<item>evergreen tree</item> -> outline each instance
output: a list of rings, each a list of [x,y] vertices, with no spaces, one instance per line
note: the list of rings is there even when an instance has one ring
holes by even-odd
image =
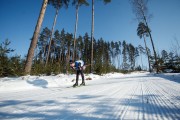
[[[61,36],[59,32],[59,30],[56,30],[54,33],[54,38],[53,38],[55,42],[55,47],[56,45],[55,50],[55,55],[56,61],[59,61],[60,63],[59,59],[60,61],[59,57],[60,59],[60,48],[61,40]]]
[[[91,57],[90,46],[90,38],[88,34],[89,33],[85,33],[85,36],[83,37],[84,41],[84,50],[85,48],[83,56],[85,57],[84,61],[86,62],[84,63],[90,64],[90,57],[91,59],[90,55]]]
[[[93,70],[93,63],[94,65],[93,61],[94,57],[93,59],[94,55],[93,56],[94,51],[94,47],[93,49],[94,41],[94,0],[92,0],[92,18],[91,31],[91,66],[90,70],[92,74]],[[111,2],[111,0],[104,0],[102,1],[106,4]]]
[[[150,28],[147,21],[147,18],[151,16],[148,14],[148,8],[147,6],[148,0],[130,0],[131,5],[132,3],[132,8],[135,15],[138,21],[143,21],[147,27],[148,28]],[[156,73],[160,72],[159,71],[158,67],[157,58],[156,52],[154,44],[151,33],[150,29],[147,30],[149,31],[147,31],[150,37],[151,42],[153,49],[155,61],[154,65],[156,69]]]
[[[128,70],[129,68],[129,63],[128,65],[127,60],[128,60],[127,55],[128,48],[126,42],[127,41],[123,41],[122,45],[123,49],[122,51],[123,57],[123,61],[122,65],[123,63],[123,68],[124,70]]]
[[[11,65],[11,63],[8,57],[8,53],[14,52],[14,49],[9,48],[9,46],[11,42],[7,39],[5,41],[0,44],[0,76],[4,76],[13,75],[13,71]]]
[[[78,15],[79,7],[82,5],[86,5],[87,6],[90,4],[85,0],[73,0],[73,3],[72,4],[76,6],[76,20],[75,24],[74,37],[74,46],[73,59],[74,61],[76,58],[75,56],[76,52],[76,35],[77,31],[78,19]]]
[[[150,31],[148,27],[142,22],[141,21],[138,25],[137,31],[137,35],[141,38],[140,39],[143,37],[146,50],[146,52],[148,59],[149,68],[149,72],[151,72],[150,60],[149,55],[150,57],[148,49],[146,42],[145,36],[149,37],[147,36],[149,36],[148,31]]]
[[[111,49],[110,48],[111,58],[112,64],[115,65],[115,44],[112,40],[110,44],[111,45],[110,47]]]
[[[66,73],[68,73],[69,67],[70,53],[72,44],[71,44],[73,39],[73,35],[69,33],[66,34],[66,38],[67,44],[66,42],[67,46],[66,59]]]
[[[56,11],[53,24],[51,32],[51,35],[49,43],[48,51],[46,59],[46,63],[45,66],[47,66],[48,61],[51,48],[51,45],[53,36],[54,28],[56,24],[56,20],[58,15],[59,9],[63,7],[64,5],[67,9],[69,2],[69,0],[49,0],[48,3],[49,5],[50,3],[53,7],[54,5],[54,7],[56,10]]]
[[[39,58],[42,64],[44,63],[47,53],[48,47],[48,42],[50,38],[51,33],[50,29],[49,29],[46,27],[45,27],[40,34],[38,42],[39,54]]]
[[[21,57],[17,55],[12,57],[11,57],[9,61],[11,69],[11,75],[16,76],[24,75],[21,73],[23,73],[24,61],[25,60],[21,59]]]
[[[76,58],[81,59],[83,58],[84,45],[83,38],[82,36],[79,36],[77,40],[77,54]]]
[[[128,50],[129,55],[129,59],[131,70],[134,70],[135,65],[136,53],[136,48],[131,44],[129,44],[128,46],[129,50],[128,48],[129,52]]]
[[[46,9],[48,1],[49,0],[44,0],[42,5],[41,9],[37,23],[33,36],[28,52],[25,65],[24,72],[26,74],[30,74],[31,69],[34,55],[34,51],[36,47],[38,39],[39,34],[41,27],[44,17],[44,16]]]
[[[168,55],[167,51],[163,50],[162,51],[161,53],[162,59],[164,62],[165,63],[167,63],[169,58]]]
[[[118,48],[119,46],[118,51],[118,56],[117,54],[118,58],[117,56],[118,65],[118,69],[121,69],[121,64],[120,66],[121,60],[121,43],[122,42],[118,41]]]

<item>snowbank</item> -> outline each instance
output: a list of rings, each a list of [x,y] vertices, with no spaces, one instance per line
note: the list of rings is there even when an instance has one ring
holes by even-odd
[[[45,88],[58,87],[65,88],[74,84],[76,76],[75,74],[68,74],[70,75],[64,74],[58,74],[60,75],[52,76],[29,76],[16,77],[12,78],[8,77],[0,78],[0,90],[1,92],[6,91],[16,91],[36,89],[41,89]],[[90,78],[93,80],[86,80],[87,83],[95,83],[95,82],[100,80],[104,80],[108,78],[120,78],[134,76],[154,75],[168,78],[170,78],[172,81],[175,80],[179,82],[180,78],[180,77],[179,73],[173,73],[175,74],[170,73],[162,74],[155,75],[157,74],[151,74],[148,72],[133,72],[129,74],[115,73],[110,73],[101,75],[89,74],[85,74],[85,79]],[[79,76],[79,84],[81,81],[81,76]]]
[[[12,78],[8,77],[0,78],[0,91],[19,91],[24,90],[39,89],[55,87],[64,87],[72,86],[75,81],[76,75],[74,74],[68,74],[70,75],[62,74],[58,74],[60,75],[52,76],[30,76],[14,77],[15,78],[11,77]],[[105,78],[114,77],[114,75],[118,75],[117,73],[115,74],[108,74],[101,76],[93,74],[85,74],[85,79],[90,78],[92,78],[93,81],[98,79],[100,80]],[[79,76],[79,82],[81,82],[81,76]]]
[[[74,84],[75,74],[69,75],[60,74],[55,76],[26,76],[15,78],[8,78],[8,77],[0,79],[0,119],[5,120],[76,120],[96,119],[107,120],[137,120],[141,119],[154,120],[180,120],[180,116],[179,112],[180,108],[180,86],[179,82],[180,74],[156,74],[133,72],[135,73],[127,74],[114,73],[106,74],[101,76],[92,74],[86,74],[85,78],[91,77],[93,79],[86,81],[87,86],[83,87],[74,88],[70,87]]]

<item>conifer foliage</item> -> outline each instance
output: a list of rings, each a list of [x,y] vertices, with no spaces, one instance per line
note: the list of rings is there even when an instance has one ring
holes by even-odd
[[[73,34],[66,32],[63,28],[61,31],[55,30],[53,37],[53,43],[52,41],[49,57],[49,62],[45,68],[45,62],[47,57],[48,49],[50,38],[50,28],[45,27],[40,34],[35,52],[35,55],[33,59],[31,74],[36,75],[44,74],[49,75],[63,73],[68,73],[73,72],[69,67],[68,60],[73,58],[74,47],[73,44]],[[94,39],[94,69],[95,74],[102,74],[112,72],[125,72],[135,70],[142,70],[141,63],[137,60],[142,57],[142,53],[147,57],[145,50],[142,46],[135,47],[134,45],[125,41],[125,40],[117,42],[111,41],[107,41],[102,38],[98,39]],[[23,75],[23,72],[25,64],[25,58],[20,58],[22,57],[17,55],[13,56],[9,56],[8,54],[16,50],[9,48],[10,42],[8,39],[1,43],[0,44],[0,77],[9,76],[19,76]],[[158,55],[158,64],[160,67],[160,72],[180,72],[180,57],[176,54],[172,52],[167,52],[166,50],[162,50],[161,54]],[[81,35],[77,38],[76,51],[76,58],[84,61],[86,65],[90,65],[91,61],[90,56],[91,58],[91,40],[89,34],[85,33],[82,37]],[[150,55],[150,63],[153,69],[155,60],[153,55]],[[90,67],[86,67],[85,73],[90,73]]]
[[[18,57],[17,55],[12,57],[8,57],[8,54],[15,51],[14,50],[14,49],[9,48],[9,46],[11,42],[10,42],[7,38],[4,42],[0,43],[0,77],[5,76],[13,76],[22,75],[23,71],[22,67],[23,69],[24,60],[21,59],[19,55]]]
[[[71,1],[69,0],[44,0],[41,9],[34,32],[28,52],[26,58],[20,58],[22,57],[17,55],[13,56],[9,56],[7,55],[15,50],[9,48],[9,44],[11,43],[8,39],[1,43],[0,44],[0,77],[5,76],[17,76],[31,74],[37,75],[42,74],[50,75],[55,74],[72,72],[69,68],[69,60],[72,59],[82,59],[88,66],[85,71],[87,73],[94,73],[101,74],[111,72],[123,71],[124,72],[132,70],[140,70],[144,69],[142,62],[142,54],[146,54],[146,58],[148,59],[149,67],[149,72],[152,69],[156,69],[156,72],[167,72],[167,69],[171,69],[171,71],[176,72],[180,72],[180,65],[179,44],[177,44],[177,49],[173,50],[169,53],[164,50],[158,56],[156,53],[150,30],[148,23],[147,16],[149,16],[147,6],[147,0],[129,0],[132,5],[133,11],[136,16],[139,23],[137,30],[137,35],[141,38],[143,37],[145,45],[145,49],[140,45],[137,47],[130,43],[127,43],[125,40],[121,41],[108,41],[101,38],[94,38],[94,0],[92,0],[92,21],[91,36],[87,32],[83,35],[76,36],[77,29],[78,15],[79,6],[83,4],[88,5],[90,4],[85,0],[73,0],[73,4],[76,6],[76,19],[75,30],[74,34],[66,32],[65,29],[59,30],[55,30],[55,26],[58,13],[60,8],[64,6],[66,9]],[[41,29],[41,27],[44,17],[47,5],[52,5],[55,9],[56,13],[55,14],[53,25],[51,30],[47,27]],[[146,44],[146,40],[145,37],[150,37],[152,45],[153,51],[153,56],[150,51],[150,50]],[[106,4],[111,2],[111,0],[101,0]],[[141,63],[137,62],[139,57],[141,57]],[[142,64],[142,69],[140,65],[140,64]]]

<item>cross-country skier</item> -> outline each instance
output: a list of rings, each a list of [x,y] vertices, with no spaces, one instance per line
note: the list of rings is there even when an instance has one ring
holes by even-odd
[[[82,84],[81,82],[80,86],[85,86],[84,75],[83,70],[85,66],[84,67],[84,62],[82,60],[78,60],[74,62],[75,61],[71,60],[68,62],[70,63],[70,67],[75,70],[76,70],[76,83],[72,86],[74,87],[78,86],[79,73],[80,75],[81,73],[82,80]]]

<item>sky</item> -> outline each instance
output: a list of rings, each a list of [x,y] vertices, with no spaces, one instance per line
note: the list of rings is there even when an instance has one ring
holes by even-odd
[[[2,43],[5,39],[9,39],[11,42],[10,47],[16,51],[10,54],[12,55],[20,55],[23,57],[27,54],[30,44],[30,39],[33,35],[43,0],[0,0],[0,43]],[[95,0],[95,24],[94,37],[97,39],[102,38],[107,41],[121,41],[126,40],[127,43],[131,43],[135,46],[141,45],[144,46],[143,40],[138,37],[136,31],[138,24],[132,11],[132,7],[129,3],[129,0],[112,0],[111,4],[104,5],[101,0]],[[149,13],[153,15],[153,16],[149,22],[149,26],[151,29],[156,51],[159,53],[164,49],[169,52],[172,48],[172,44],[175,44],[175,39],[180,41],[180,0],[149,0],[148,7]],[[60,31],[64,28],[66,32],[74,33],[75,21],[75,6],[70,5],[68,9],[62,8],[59,12],[55,29]],[[77,36],[82,35],[82,36],[87,32],[90,36],[91,30],[91,0],[87,0],[90,4],[90,6],[81,6],[79,10],[79,18],[78,25]],[[49,5],[46,10],[46,11],[42,25],[41,30],[47,26],[50,30],[52,27],[53,21],[55,14],[55,9]],[[152,49],[151,42],[147,37],[147,43],[150,49]]]

